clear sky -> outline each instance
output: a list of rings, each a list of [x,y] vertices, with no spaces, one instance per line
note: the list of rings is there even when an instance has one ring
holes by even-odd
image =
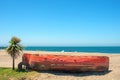
[[[23,45],[28,46],[37,46],[87,46],[120,46],[120,0],[0,0],[0,45],[8,45],[8,43],[11,37],[14,36],[21,38],[22,42]]]

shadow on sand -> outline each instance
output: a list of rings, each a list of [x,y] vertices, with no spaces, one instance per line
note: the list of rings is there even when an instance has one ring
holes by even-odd
[[[36,72],[43,73],[48,73],[61,76],[82,76],[80,77],[85,76],[98,75],[105,75],[111,72],[113,70],[108,70],[110,71],[98,72],[74,72],[60,71],[38,71]]]

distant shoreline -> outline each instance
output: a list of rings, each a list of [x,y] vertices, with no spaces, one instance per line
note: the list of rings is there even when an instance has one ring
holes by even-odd
[[[110,54],[112,53],[107,53],[93,52],[64,52],[60,51],[62,52],[54,51],[45,51],[35,50],[37,51],[31,50],[24,50],[22,51],[24,55],[24,53],[37,54],[53,54],[57,55],[55,54],[62,55],[120,55],[120,53],[116,53]],[[8,53],[4,50],[6,49],[2,49],[1,48],[0,53],[5,52],[3,53]]]

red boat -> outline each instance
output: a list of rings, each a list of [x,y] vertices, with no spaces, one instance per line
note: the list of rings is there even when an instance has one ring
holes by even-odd
[[[22,58],[22,62],[21,64],[27,66],[25,67],[30,68],[36,70],[58,70],[73,71],[107,71],[109,67],[109,57],[105,56],[76,56],[60,55],[44,54],[24,54]],[[21,68],[22,66],[21,67],[19,63],[19,66],[17,67]]]

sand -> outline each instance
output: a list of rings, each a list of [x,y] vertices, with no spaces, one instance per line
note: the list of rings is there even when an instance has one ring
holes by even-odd
[[[31,53],[35,54],[33,53],[46,54],[54,54],[69,55],[85,55],[89,56],[90,55],[97,56],[95,55],[100,56],[108,56],[110,58],[109,71],[107,72],[87,72],[73,73],[57,72],[39,72],[36,76],[35,75],[33,80],[120,80],[120,54],[113,54],[103,53],[105,54],[101,53],[90,53],[74,52],[54,52],[38,51],[23,51],[23,53]],[[12,59],[4,50],[0,50],[0,67],[11,67],[12,65]],[[17,64],[22,61],[22,55],[20,56],[16,59],[15,65],[16,64],[15,66],[17,67]]]

